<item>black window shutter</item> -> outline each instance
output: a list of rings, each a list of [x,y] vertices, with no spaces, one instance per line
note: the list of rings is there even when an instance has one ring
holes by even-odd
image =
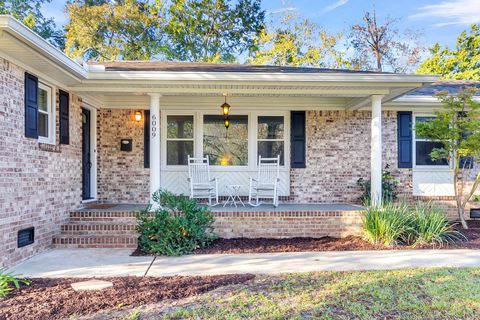
[[[144,114],[144,168],[150,168],[150,111],[145,109]]]
[[[306,119],[306,115],[305,111],[292,111],[291,114],[291,168],[305,168],[306,166]]]
[[[59,90],[59,126],[60,144],[69,144],[69,93],[65,92],[66,91]]]
[[[397,113],[397,128],[398,150],[398,168],[412,168],[412,164],[413,154],[412,156],[413,148],[413,143],[412,120],[412,112],[402,111]]]
[[[24,85],[25,93],[24,101],[25,107],[25,136],[31,138],[38,138],[38,78],[28,73],[25,73],[25,81]]]

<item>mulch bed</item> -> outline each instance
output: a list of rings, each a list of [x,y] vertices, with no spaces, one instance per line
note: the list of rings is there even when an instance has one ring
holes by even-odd
[[[23,286],[18,290],[14,290],[9,297],[4,300],[0,300],[0,319],[62,319],[74,316],[86,315],[103,310],[111,310],[160,302],[167,299],[179,299],[197,295],[226,285],[243,283],[255,277],[249,274],[241,275],[197,276],[148,277],[128,277],[98,278],[113,282],[113,287],[102,290],[77,292],[72,289],[70,284],[75,282],[89,280],[78,278],[48,279],[32,279],[30,286]]]
[[[372,250],[395,250],[418,249],[425,249],[440,248],[437,246],[425,246],[413,248],[409,246],[396,246],[388,247],[380,245],[374,245],[357,236],[349,236],[344,238],[334,238],[330,237],[316,238],[289,238],[283,239],[261,238],[250,239],[248,238],[217,239],[212,242],[209,247],[195,250],[195,254],[226,254],[251,253],[297,252],[322,251],[349,251]],[[458,229],[468,239],[465,241],[458,242],[451,244],[442,246],[441,249],[456,249],[461,248],[480,249],[480,221],[468,221],[469,230]],[[138,249],[131,255],[149,255]]]

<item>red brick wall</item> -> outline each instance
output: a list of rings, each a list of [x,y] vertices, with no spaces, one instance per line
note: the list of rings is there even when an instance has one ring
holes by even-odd
[[[222,238],[233,238],[237,237],[258,238],[266,237],[271,238],[312,237],[318,238],[326,236],[337,237],[344,237],[350,235],[361,235],[362,214],[358,211],[338,211],[336,212],[222,212],[214,212],[215,221],[214,222],[215,233]]]
[[[52,236],[59,232],[60,226],[68,217],[68,212],[81,206],[81,100],[77,97],[71,95],[70,114],[70,145],[59,145],[58,129],[56,140],[57,145],[53,146],[39,144],[36,139],[24,138],[24,69],[0,58],[0,221],[0,266],[10,266],[52,245]],[[17,248],[17,230],[35,226],[35,243],[22,248]],[[58,108],[56,118],[58,123]]]
[[[136,110],[116,109],[101,109],[98,113],[98,122],[97,126],[98,138],[98,197],[99,201],[109,203],[147,203],[149,198],[149,169],[144,168],[144,133],[143,114],[142,121],[137,122],[132,118]],[[132,139],[133,146],[131,152],[120,151],[120,139],[128,138]]]
[[[293,202],[335,202],[358,203],[362,190],[356,185],[359,178],[370,179],[370,141],[371,113],[367,111],[308,111],[306,126],[307,143],[306,168],[291,169],[291,197]],[[382,116],[383,122],[383,165],[389,164],[391,172],[403,182],[399,187],[400,193],[411,191],[411,170],[397,169],[396,116],[396,112],[383,112]]]

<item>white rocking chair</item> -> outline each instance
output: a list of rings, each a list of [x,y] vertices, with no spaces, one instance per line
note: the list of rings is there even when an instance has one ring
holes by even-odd
[[[249,200],[249,204],[253,206],[258,206],[262,203],[258,201],[260,198],[265,199],[272,199],[274,208],[278,206],[278,184],[280,180],[279,175],[280,157],[278,156],[275,158],[263,158],[259,155],[258,170],[258,175],[256,179],[250,177]],[[251,202],[254,197],[255,199],[255,203]]]
[[[218,178],[210,179],[210,171],[209,160],[208,156],[205,158],[193,158],[188,155],[188,172],[189,176],[188,179],[190,186],[190,199],[208,199],[209,206],[214,206],[219,204],[218,197]],[[212,205],[212,199],[216,201]]]

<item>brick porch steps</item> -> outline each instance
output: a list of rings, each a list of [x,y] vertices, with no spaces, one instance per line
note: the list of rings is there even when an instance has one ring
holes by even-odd
[[[61,226],[61,233],[57,236],[53,238],[53,246],[57,248],[128,248],[133,249],[137,248],[137,234],[135,230],[136,221],[135,216],[136,213],[131,211],[78,211],[70,213],[70,222]]]

